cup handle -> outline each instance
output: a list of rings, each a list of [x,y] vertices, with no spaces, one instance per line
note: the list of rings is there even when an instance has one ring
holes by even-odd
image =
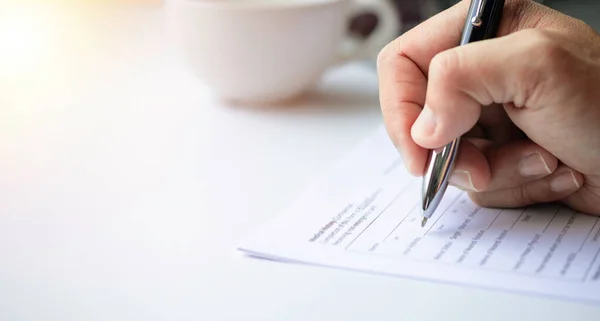
[[[376,28],[365,39],[357,36],[347,35],[345,41],[343,41],[338,59],[338,64],[346,63],[350,61],[357,60],[373,59],[378,55],[379,51],[393,39],[399,36],[402,26],[402,21],[397,9],[390,0],[351,0],[350,8],[347,19],[348,21],[353,18],[361,14],[367,13],[372,13],[377,16],[378,22]]]

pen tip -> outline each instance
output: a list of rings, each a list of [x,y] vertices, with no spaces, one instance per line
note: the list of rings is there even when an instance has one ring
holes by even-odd
[[[423,217],[421,224],[421,227],[424,227],[426,224],[428,220],[428,219],[427,217]]]

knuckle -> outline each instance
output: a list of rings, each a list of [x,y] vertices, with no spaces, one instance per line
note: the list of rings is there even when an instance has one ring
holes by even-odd
[[[531,204],[533,200],[532,201],[531,195],[526,187],[526,185],[521,185],[523,186],[516,187],[512,189],[512,193],[511,193],[513,200],[516,205],[521,206]]]
[[[530,46],[527,49],[527,54],[534,58],[533,61],[536,68],[542,72],[553,75],[566,73],[570,70],[569,66],[573,56],[571,52],[565,47],[563,43],[552,31],[540,29],[531,29],[528,33]]]
[[[541,59],[541,61],[547,65],[556,66],[556,64],[561,62],[565,60],[569,56],[569,52],[555,39],[549,31],[539,29],[535,29],[533,41],[534,47],[530,49],[532,49],[532,54],[534,54]]]
[[[429,76],[430,79],[437,79],[441,81],[447,81],[451,78],[456,76],[461,70],[461,62],[460,55],[454,50],[449,50],[438,54],[434,56],[430,63]]]
[[[396,60],[401,51],[403,39],[404,38],[400,37],[390,42],[381,49],[376,58],[376,62],[378,69],[383,68],[387,68],[388,65]]]
[[[539,29],[529,29],[522,32],[522,36],[525,42],[529,44],[523,47],[522,57],[529,57],[527,59],[530,63],[516,71],[518,74],[518,82],[519,90],[515,91],[522,93],[522,97],[518,97],[515,102],[519,105],[525,105],[531,108],[538,106],[543,105],[542,101],[548,92],[553,90],[571,71],[569,66],[572,59],[571,53],[557,39],[551,31]]]

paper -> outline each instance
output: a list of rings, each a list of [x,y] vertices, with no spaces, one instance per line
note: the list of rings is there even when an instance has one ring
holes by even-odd
[[[390,275],[424,279],[591,302],[600,304],[600,224],[597,217],[574,212],[568,208],[556,205],[535,206],[523,209],[496,209],[480,208],[473,204],[465,193],[450,187],[437,211],[423,229],[419,211],[421,180],[411,176],[406,172],[397,152],[390,142],[385,130],[381,128],[312,185],[288,210],[241,245],[240,250],[255,256],[291,262],[297,262]]]

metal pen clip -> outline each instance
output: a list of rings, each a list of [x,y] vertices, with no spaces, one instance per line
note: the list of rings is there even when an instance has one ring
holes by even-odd
[[[479,0],[477,9],[475,17],[473,17],[471,21],[472,25],[476,27],[480,27],[482,24],[482,19],[484,6],[486,2],[486,0]]]

